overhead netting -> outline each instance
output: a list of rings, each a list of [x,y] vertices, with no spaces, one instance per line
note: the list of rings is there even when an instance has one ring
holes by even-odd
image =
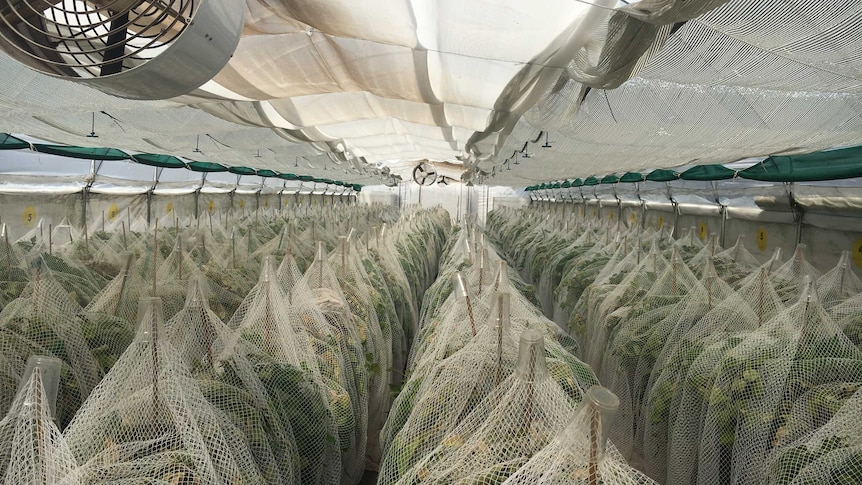
[[[801,453],[804,441],[845,411],[860,383],[860,315],[859,282],[845,253],[834,268],[822,273],[806,259],[808,248],[800,244],[785,262],[778,250],[766,261],[755,260],[740,238],[730,248],[722,248],[716,237],[693,228],[681,231],[678,238],[617,222],[603,223],[594,218],[568,217],[540,207],[522,210],[500,209],[490,213],[488,235],[524,274],[539,281],[539,296],[544,308],[577,339],[576,355],[591,365],[599,381],[616,395],[620,403],[607,430],[614,452],[659,484],[829,483],[832,476],[854,483],[853,461],[848,451],[847,474],[841,475],[842,465],[828,464],[817,480],[799,472],[805,465],[832,451],[816,442]]]

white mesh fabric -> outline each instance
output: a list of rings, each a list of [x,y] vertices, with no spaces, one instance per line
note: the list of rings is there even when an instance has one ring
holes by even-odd
[[[382,327],[371,296],[372,289],[369,285],[357,251],[351,249],[346,237],[340,240],[340,244],[330,257],[329,261],[335,271],[359,336],[362,340],[364,363],[368,377],[368,421],[366,453],[370,462],[376,467],[381,458],[379,434],[386,418],[386,412],[389,407],[389,386],[392,369],[392,336],[391,329]]]
[[[527,484],[627,484],[651,484],[656,483],[645,475],[629,466],[614,445],[608,441],[601,428],[606,425],[600,407],[585,400],[574,416],[570,424],[546,446],[532,457],[529,461],[503,483],[508,485]]]
[[[348,386],[353,381],[347,377],[349,370],[336,333],[327,323],[320,311],[311,305],[310,291],[295,294],[295,301],[307,302],[303,305],[291,305],[290,298],[282,291],[277,279],[273,259],[267,258],[264,262],[260,280],[248,295],[228,324],[236,332],[234,339],[245,342],[261,355],[250,354],[249,358],[266,386],[271,398],[297,415],[291,420],[300,452],[302,477],[310,476],[331,484],[333,467],[337,477],[341,476],[341,454],[348,458],[355,456],[354,442],[357,423]],[[305,413],[315,416],[319,422],[314,432],[296,422]],[[297,400],[300,395],[309,402],[309,409],[305,409]],[[321,411],[320,398],[325,402],[325,414]]]
[[[464,421],[444,438],[431,453],[407,471],[397,483],[413,483],[417,481],[447,481],[468,480],[474,483],[499,483],[513,473],[564,429],[573,416],[574,409],[562,389],[548,376],[544,361],[544,351],[540,334],[531,332],[521,336],[517,371],[503,382],[476,407]]]
[[[862,403],[862,391],[858,390],[845,400],[825,401],[833,395],[827,394],[820,396],[819,403],[841,407],[825,423],[792,440],[783,440],[770,456],[768,469],[765,483],[773,484],[786,483],[796,484],[809,483],[853,483],[861,480],[860,467],[862,463],[862,447],[859,414]],[[811,412],[805,409],[794,409],[793,417],[811,417]],[[846,387],[839,392],[845,393],[855,386]],[[822,420],[827,416],[816,416]]]
[[[639,466],[642,461],[638,444],[639,437],[643,432],[642,401],[652,369],[651,363],[663,345],[664,338],[675,323],[676,317],[685,307],[686,303],[703,297],[705,292],[697,294],[700,284],[675,250],[668,265],[643,296],[632,302],[626,316],[614,322],[605,329],[609,336],[607,345],[602,353],[599,380],[620,398],[620,407],[610,435],[616,446],[628,460]]]
[[[53,484],[74,485],[83,484],[76,475],[77,464],[54,420],[39,369],[35,369],[23,385],[13,401],[5,417],[0,422],[0,481],[6,485],[21,484]]]
[[[836,382],[862,382],[862,368],[859,364],[862,353],[849,341],[826,313],[818,301],[810,278],[806,278],[799,302],[776,315],[773,319],[745,338],[736,348],[724,355],[716,372],[700,445],[698,481],[703,484],[719,476],[731,484],[764,480],[767,455],[787,424],[787,411],[808,388]]]
[[[20,378],[23,373],[27,359],[31,354],[55,356],[64,362],[61,372],[63,377],[57,411],[58,426],[62,429],[68,425],[80,405],[100,379],[100,371],[76,316],[81,310],[78,305],[50,274],[35,274],[21,296],[6,306],[0,314],[0,331],[3,337],[0,348]],[[14,394],[2,396],[7,407]]]
[[[394,483],[411,467],[435,448],[439,442],[463,420],[493,389],[514,372],[517,359],[517,347],[510,333],[509,315],[502,315],[509,310],[507,304],[499,305],[500,298],[508,299],[509,294],[497,294],[497,302],[488,319],[477,332],[476,336],[460,350],[437,364],[432,369],[413,378],[408,388],[399,395],[397,412],[392,415],[386,425],[396,428],[397,433],[386,446],[387,452],[379,474],[379,483]],[[397,413],[403,412],[406,420]]]
[[[310,290],[305,298],[299,297],[297,286],[294,289],[296,301],[314,302],[318,315],[322,314],[325,319],[311,322],[313,335],[328,346],[329,356],[322,356],[330,360],[343,362],[329,370],[328,362],[321,362],[320,366],[325,375],[330,374],[332,379],[341,376],[341,384],[348,395],[348,408],[354,417],[350,427],[340,426],[343,453],[342,462],[346,476],[350,479],[358,479],[364,469],[367,440],[369,384],[365,346],[368,335],[361,335],[333,268],[323,257],[322,242],[318,250],[318,256],[306,271],[302,281]],[[349,446],[344,445],[349,438]]]
[[[176,349],[168,342],[164,332],[162,310],[157,298],[142,301],[139,331],[136,339],[88,398],[64,433],[70,449],[81,468],[79,474],[84,483],[135,483],[141,480],[219,483],[238,479],[248,483],[263,483],[242,436],[223,415],[207,402]]]
[[[183,309],[166,323],[168,337],[183,357],[208,402],[223,413],[242,434],[260,473],[267,483],[301,482],[300,461],[290,422],[285,415],[280,415],[269,398],[265,388],[245,355],[244,342],[234,343],[229,329],[208,306],[206,282],[201,274],[191,278],[186,303]]]

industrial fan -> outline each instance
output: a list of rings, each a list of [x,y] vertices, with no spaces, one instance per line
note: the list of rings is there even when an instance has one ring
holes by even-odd
[[[0,5],[0,50],[33,69],[56,77],[83,82],[107,93],[130,99],[164,99],[188,93],[207,82],[224,67],[237,46],[244,21],[245,3],[234,0],[7,0]]]
[[[424,162],[416,166],[413,171],[413,178],[415,182],[421,186],[429,186],[434,184],[437,179],[437,170],[432,164]]]

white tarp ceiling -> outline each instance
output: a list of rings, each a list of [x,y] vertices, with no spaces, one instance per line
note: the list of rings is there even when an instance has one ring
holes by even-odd
[[[244,32],[233,58],[212,81],[190,95],[163,101],[130,101],[108,96],[87,87],[33,73],[0,53],[0,130],[73,145],[113,147],[286,172],[298,172],[366,184],[375,179],[368,169],[383,163],[402,168],[409,161],[427,159],[460,163],[490,184],[519,186],[566,177],[702,163],[721,163],[749,157],[862,143],[862,28],[862,0],[649,0],[618,6],[616,0],[539,0],[528,2],[461,0],[384,0],[364,3],[345,0],[248,0]]]

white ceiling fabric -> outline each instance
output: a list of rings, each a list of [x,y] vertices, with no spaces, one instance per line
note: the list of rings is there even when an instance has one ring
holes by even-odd
[[[243,36],[230,62],[212,81],[189,95],[163,101],[134,101],[111,97],[84,86],[36,74],[0,53],[0,130],[73,145],[104,146],[365,183],[380,182],[373,168],[383,163],[400,169],[421,159],[464,164],[469,174],[492,184],[519,186],[564,178],[703,163],[723,163],[749,157],[862,143],[862,0],[646,0],[619,7],[616,0],[536,0],[528,3],[484,0],[382,0],[366,3],[344,0],[245,0],[247,11]],[[356,158],[368,164],[340,162]],[[92,128],[100,137],[86,138]]]

